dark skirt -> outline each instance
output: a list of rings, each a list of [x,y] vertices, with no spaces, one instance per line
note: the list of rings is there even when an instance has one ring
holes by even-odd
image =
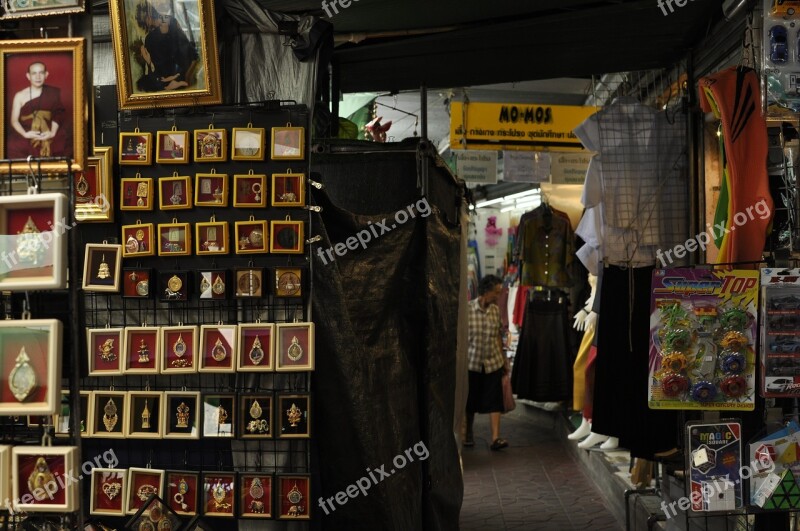
[[[625,269],[609,265],[603,271],[597,338],[597,357],[595,363],[595,386],[593,396],[592,432],[620,438],[620,446],[630,450],[631,456],[653,460],[653,454],[676,447],[678,430],[676,411],[649,410],[648,403],[650,305],[651,267]]]
[[[504,408],[502,386],[502,378],[504,371],[504,367],[491,373],[486,373],[469,371],[469,390],[466,408],[467,414],[481,413],[504,412]]]
[[[548,301],[535,299],[528,302],[515,358],[511,379],[513,389],[518,398],[544,402],[571,401],[574,356],[569,350],[569,326],[567,316],[567,304],[565,296],[561,301],[557,300]]]

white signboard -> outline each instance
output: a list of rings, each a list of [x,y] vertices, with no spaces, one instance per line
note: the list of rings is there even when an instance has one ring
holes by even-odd
[[[591,156],[587,154],[579,153],[551,153],[551,184],[584,184],[586,174]]]
[[[484,184],[497,184],[497,175],[498,151],[469,151],[454,151],[456,158],[456,172],[459,177],[469,183]]]
[[[534,183],[549,182],[550,178],[551,161],[549,153],[526,151],[503,151],[503,180],[506,182],[525,182]]]

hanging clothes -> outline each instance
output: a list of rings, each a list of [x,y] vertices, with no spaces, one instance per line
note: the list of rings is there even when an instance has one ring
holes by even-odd
[[[574,235],[568,216],[546,204],[543,204],[522,216],[518,227],[515,254],[519,261],[521,273],[520,282],[522,286],[540,286],[550,288],[566,288],[572,285],[569,268],[574,256]]]
[[[758,77],[753,69],[739,66],[730,68],[700,79],[699,86],[701,108],[706,112],[713,112],[722,123],[723,173],[723,187],[715,219],[725,224],[726,231],[721,244],[717,263],[729,263],[761,260],[774,205],[769,189],[769,183],[765,161],[767,157],[767,129],[765,120],[760,111],[761,99]],[[756,209],[756,215],[752,215],[752,211],[760,202],[762,206]]]
[[[574,236],[568,216],[545,203],[522,216],[518,227],[516,252],[520,265],[520,288],[518,295],[525,292],[524,287],[530,287],[523,314],[522,326],[511,378],[513,390],[518,397],[544,402],[558,402],[570,399],[572,394],[572,366],[574,358],[570,348],[569,296],[563,291],[572,285],[571,270],[574,254]]]
[[[511,377],[512,389],[518,398],[542,402],[557,402],[569,400],[572,396],[572,371],[573,359],[568,353],[569,337],[569,321],[567,313],[568,300],[565,295],[548,300],[549,292],[533,292],[533,298],[527,305]]]

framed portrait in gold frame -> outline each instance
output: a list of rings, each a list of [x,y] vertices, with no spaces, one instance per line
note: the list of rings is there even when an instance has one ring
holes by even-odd
[[[176,127],[169,131],[157,131],[156,150],[156,162],[162,164],[184,164],[189,162],[189,131],[178,131]]]
[[[164,107],[179,107],[217,104],[222,102],[219,68],[217,57],[217,40],[213,0],[191,0],[181,4],[181,9],[176,8],[169,2],[154,0],[142,2],[138,0],[110,0],[109,9],[116,67],[118,102],[121,109]],[[148,70],[142,54],[143,47],[151,57],[155,54],[164,55],[165,49],[173,45],[167,43],[180,41],[185,43],[175,57],[170,57],[164,62],[172,66]],[[145,17],[161,21],[161,27],[149,25],[143,21]]]
[[[180,210],[192,208],[192,178],[189,176],[179,176],[176,171],[172,177],[162,177],[158,179],[159,197],[159,206],[160,210]]]
[[[0,40],[0,92],[3,96],[3,103],[0,107],[0,158],[21,159],[51,157],[64,157],[72,160],[72,171],[84,169],[86,151],[84,110],[86,106],[84,71],[84,38],[55,38],[35,40]],[[44,172],[67,171],[67,160],[63,162],[34,162],[34,167]],[[12,169],[28,171],[30,162],[25,161],[12,164]],[[31,132],[38,133],[34,139],[22,136]],[[49,117],[33,111],[50,111]],[[53,113],[57,113],[60,117],[56,122]],[[42,118],[34,120],[35,114]]]
[[[266,175],[262,174],[255,174],[251,171],[247,174],[234,175],[233,206],[239,208],[263,208],[267,206],[267,200]]]
[[[122,246],[117,244],[107,244],[87,244],[85,250],[83,281],[82,287],[84,291],[103,292],[118,292],[120,287],[120,279]]]
[[[122,178],[120,181],[120,210],[127,211],[149,211],[153,210],[153,178],[144,178],[138,173],[135,178]]]
[[[212,219],[212,221],[195,223],[196,235],[196,255],[222,255],[229,254],[229,250],[228,221],[216,221]]]
[[[73,173],[74,187],[75,221],[80,222],[113,222],[113,197],[111,181],[111,148],[102,148],[101,153],[88,157],[84,169]]]
[[[196,174],[195,185],[195,206],[202,207],[228,207],[228,174],[219,174],[212,170],[212,173],[200,173]]]
[[[152,223],[139,223],[131,225],[122,225],[122,240],[123,244],[122,251],[122,256],[126,258],[133,257],[153,256],[155,254],[153,242],[154,240],[153,234],[154,228]]]
[[[301,207],[305,206],[305,175],[301,173],[292,173],[290,169],[285,173],[272,175],[271,198],[272,206],[285,208],[286,207]]]
[[[231,160],[248,160],[263,161],[265,157],[264,149],[265,143],[265,128],[253,128],[252,123],[248,123],[246,128],[233,128],[232,133],[232,139]]]
[[[275,220],[270,223],[270,253],[279,254],[302,254],[304,247],[304,225],[303,221],[293,221],[288,219],[286,220]]]
[[[152,133],[148,132],[140,132],[137,127],[133,132],[124,132],[120,133],[119,149],[119,165],[150,165],[152,161]]]
[[[235,221],[235,228],[236,254],[262,254],[268,252],[268,242],[269,238],[268,223],[266,220],[256,220],[251,215],[248,221]]]
[[[173,220],[173,223],[168,223],[158,224],[158,256],[187,256],[191,255],[191,235],[189,223],[180,223]]]
[[[194,162],[218,162],[227,160],[227,130],[214,128],[210,124],[208,129],[194,130]]]
[[[304,159],[304,127],[294,127],[287,123],[287,126],[281,127],[273,127],[271,130],[271,160],[300,160]]]

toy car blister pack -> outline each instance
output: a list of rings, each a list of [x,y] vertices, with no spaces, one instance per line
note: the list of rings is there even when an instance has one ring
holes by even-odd
[[[762,366],[762,395],[766,397],[791,396],[800,396],[800,269],[783,269],[767,268],[762,270],[761,286],[762,296],[761,362]]]
[[[800,111],[800,0],[763,0],[763,71],[767,78],[766,88],[770,101],[794,111]]]
[[[730,511],[741,508],[743,504],[741,472],[741,424],[733,420],[712,424],[688,423],[687,428],[689,484],[691,505],[691,510],[697,512]]]
[[[755,347],[758,292],[758,271],[716,270],[677,268],[654,270],[652,277],[649,364],[649,407],[654,409],[729,410],[753,410],[755,395]]]

